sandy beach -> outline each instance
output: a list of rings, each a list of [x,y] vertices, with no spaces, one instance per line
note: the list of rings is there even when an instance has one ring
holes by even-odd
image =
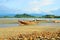
[[[49,31],[53,32],[59,30],[60,30],[60,27],[47,27],[43,26],[45,27],[41,27],[34,25],[29,25],[25,26],[21,26],[13,27],[4,28],[0,28],[0,37],[5,36],[5,37],[10,36],[14,36],[19,34],[20,33],[31,33],[35,31],[40,32],[44,31],[48,31],[51,32]]]

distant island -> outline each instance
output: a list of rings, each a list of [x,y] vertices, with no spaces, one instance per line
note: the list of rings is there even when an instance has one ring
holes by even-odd
[[[12,16],[11,14],[10,16],[8,15],[0,16],[0,18],[60,18],[60,16],[50,15],[46,15],[38,16],[34,15],[36,16],[28,14],[24,13],[25,14],[16,14]]]

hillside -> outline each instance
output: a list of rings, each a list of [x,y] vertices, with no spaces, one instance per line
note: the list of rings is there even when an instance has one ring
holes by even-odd
[[[32,18],[36,16],[32,16],[27,14],[17,14],[13,17],[20,18]]]

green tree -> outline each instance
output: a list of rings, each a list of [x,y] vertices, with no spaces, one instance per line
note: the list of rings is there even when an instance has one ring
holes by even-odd
[[[16,14],[15,17],[18,18],[26,18],[24,17],[29,18],[34,17],[36,16],[32,16],[24,13],[25,14]]]
[[[52,15],[46,15],[41,17],[48,18],[54,18],[56,16]]]

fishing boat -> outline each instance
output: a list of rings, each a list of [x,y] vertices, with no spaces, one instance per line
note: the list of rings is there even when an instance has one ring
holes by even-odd
[[[25,25],[29,25],[34,24],[38,24],[38,22],[34,21],[24,21],[18,20],[19,24],[22,25],[20,24]]]

